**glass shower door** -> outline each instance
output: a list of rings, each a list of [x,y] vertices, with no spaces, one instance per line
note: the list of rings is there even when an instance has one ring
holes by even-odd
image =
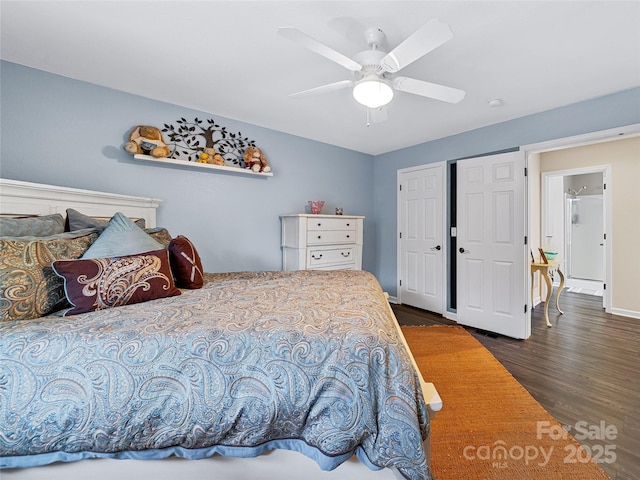
[[[604,232],[603,217],[603,200],[602,195],[586,195],[573,198],[569,198],[568,233],[567,243],[568,247],[568,278],[603,282],[605,278],[605,269],[603,239]]]

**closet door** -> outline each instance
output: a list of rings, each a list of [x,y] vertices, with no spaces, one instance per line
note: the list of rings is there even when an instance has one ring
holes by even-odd
[[[526,228],[525,173],[525,161],[524,152],[514,152],[457,161],[457,322],[466,325],[516,338],[527,338],[530,334],[530,314],[526,309],[527,301],[528,247],[525,243]]]
[[[437,164],[402,170],[398,171],[398,181],[399,195],[398,200],[399,238],[398,261],[398,296],[401,303],[442,314],[444,301],[444,280],[443,276],[445,255],[444,228],[444,203],[443,199],[444,189],[444,163]]]

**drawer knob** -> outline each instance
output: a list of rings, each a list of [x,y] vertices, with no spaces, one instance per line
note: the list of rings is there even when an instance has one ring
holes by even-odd
[[[341,255],[344,257],[348,257],[350,256],[350,252],[341,252]]]
[[[317,226],[320,227],[321,227],[321,223],[318,223]]]
[[[348,227],[351,225],[348,223],[345,225]]]
[[[312,254],[312,258],[315,259],[320,259],[322,258],[322,254],[319,254],[317,257],[316,254]]]
[[[321,239],[321,236],[319,235],[316,237],[319,239]]]
[[[350,235],[348,234],[347,233],[346,238],[350,238]]]

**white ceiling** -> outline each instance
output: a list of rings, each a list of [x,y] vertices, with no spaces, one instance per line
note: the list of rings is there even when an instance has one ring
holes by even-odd
[[[522,116],[640,86],[640,1],[299,1],[164,1],[160,2],[102,1],[1,1],[1,59],[77,79],[211,113],[211,117],[222,116],[370,154],[379,154]],[[387,52],[433,17],[450,24],[454,38],[401,71],[402,75],[463,89],[467,97],[456,105],[399,92],[388,107],[388,121],[367,126],[365,108],[356,103],[348,89],[306,99],[289,99],[289,94],[352,77],[346,69],[276,34],[278,26],[293,26],[350,57],[367,46],[362,33],[368,27],[380,27],[387,35]],[[489,107],[487,101],[493,98],[503,98],[503,107]]]

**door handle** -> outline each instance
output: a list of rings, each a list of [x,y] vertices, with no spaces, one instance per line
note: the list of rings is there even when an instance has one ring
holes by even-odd
[[[462,247],[460,247],[459,250],[460,253],[464,254],[468,254],[471,252],[468,250],[466,250]]]
[[[439,245],[438,245],[434,247],[431,247],[432,252],[433,250],[437,250],[437,251],[441,250],[441,246]]]

